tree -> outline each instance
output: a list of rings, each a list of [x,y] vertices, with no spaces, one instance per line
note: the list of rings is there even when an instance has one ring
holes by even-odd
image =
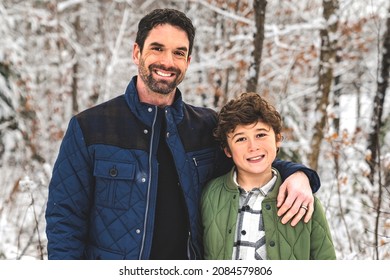
[[[338,0],[323,0],[323,15],[325,22],[324,28],[320,30],[321,45],[320,58],[318,88],[318,95],[316,99],[316,106],[315,113],[316,117],[311,145],[311,152],[309,162],[309,164],[312,168],[317,169],[321,145],[323,139],[327,118],[327,110],[329,103],[329,97],[331,92],[334,79],[333,75],[333,71],[336,61],[336,46],[337,40],[336,33],[338,25],[338,19],[337,14],[339,5]]]
[[[390,170],[388,164],[382,166],[381,161],[381,148],[383,140],[381,138],[382,131],[384,127],[383,116],[386,94],[388,90],[390,71],[390,6],[388,7],[388,13],[383,40],[382,54],[381,61],[382,61],[379,73],[379,77],[377,83],[377,90],[373,102],[373,110],[371,120],[372,127],[368,139],[368,148],[369,154],[367,158],[367,161],[370,168],[369,178],[371,183],[374,184],[376,172],[378,175],[378,193],[377,202],[375,206],[376,211],[375,234],[375,258],[379,260],[379,248],[381,245],[379,242],[379,238],[382,234],[380,231],[380,223],[382,211],[382,203],[384,200],[383,195],[385,188],[389,182],[389,176]],[[383,177],[382,175],[382,170],[386,171]],[[390,193],[389,189],[387,193],[388,195]]]
[[[255,29],[253,39],[253,44],[254,46],[249,67],[249,77],[247,82],[247,86],[246,90],[249,92],[257,92],[258,79],[260,72],[260,66],[262,54],[263,45],[264,41],[264,34],[266,10],[267,0],[253,0],[254,20]]]

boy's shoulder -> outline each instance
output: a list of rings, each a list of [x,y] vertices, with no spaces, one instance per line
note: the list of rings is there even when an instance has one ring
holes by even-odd
[[[233,183],[231,171],[230,172],[210,180],[206,185],[203,191],[203,195],[209,195],[207,196],[214,195],[223,195],[220,193],[237,193],[238,191],[237,186]]]

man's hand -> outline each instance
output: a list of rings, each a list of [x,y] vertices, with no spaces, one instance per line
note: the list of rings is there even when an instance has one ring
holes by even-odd
[[[292,219],[291,226],[295,226],[302,218],[304,215],[304,222],[307,223],[311,219],[314,209],[314,197],[307,176],[303,172],[299,171],[289,176],[283,183],[280,187],[277,199],[277,207],[279,208],[278,213],[277,211],[278,216],[283,216],[281,221],[284,225]]]

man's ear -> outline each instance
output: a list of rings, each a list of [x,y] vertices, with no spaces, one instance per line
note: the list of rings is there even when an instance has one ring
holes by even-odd
[[[139,45],[136,43],[134,43],[133,48],[133,52],[132,57],[134,62],[137,66],[139,65],[139,61],[141,53],[141,51]]]

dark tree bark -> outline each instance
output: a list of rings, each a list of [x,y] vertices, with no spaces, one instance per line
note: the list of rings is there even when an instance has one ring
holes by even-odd
[[[247,83],[247,92],[256,92],[258,84],[258,79],[260,72],[260,67],[264,38],[264,33],[265,17],[267,1],[265,0],[254,0],[253,2],[255,26],[254,41],[253,40],[254,45],[254,49],[252,55],[252,60],[251,64],[249,68],[249,77]]]
[[[385,100],[387,88],[388,88],[390,67],[390,17],[388,17],[386,23],[386,30],[383,36],[383,42],[382,63],[378,81],[377,84],[377,91],[373,103],[372,126],[372,130],[369,135],[368,144],[368,151],[370,152],[370,156],[366,159],[370,167],[370,171],[369,179],[373,184],[375,171],[377,166],[379,162],[379,138],[381,130],[383,123],[382,119],[383,115],[383,107]],[[390,12],[390,6],[389,8],[389,14]]]
[[[318,88],[319,86],[318,95],[316,99],[316,113],[319,117],[314,126],[314,131],[311,146],[311,153],[309,156],[309,161],[310,167],[317,169],[320,150],[327,118],[327,108],[329,104],[329,97],[331,92],[333,80],[333,70],[336,59],[336,40],[335,36],[338,26],[338,21],[336,14],[339,5],[338,0],[323,0],[323,16],[327,23],[325,27],[320,30],[321,44],[320,58],[319,75]]]
[[[370,152],[370,156],[366,158],[366,160],[370,168],[369,180],[373,185],[375,181],[375,173],[378,173],[378,192],[377,205],[375,205],[376,212],[375,229],[375,238],[374,242],[376,250],[374,258],[379,260],[379,248],[380,244],[379,237],[382,233],[380,231],[381,225],[380,223],[382,211],[383,192],[389,181],[389,173],[386,167],[384,167],[385,172],[382,175],[382,168],[380,158],[381,146],[380,141],[381,143],[380,135],[384,127],[384,123],[382,119],[383,115],[383,108],[389,83],[390,69],[390,17],[387,17],[386,26],[386,30],[383,36],[382,61],[379,73],[379,76],[377,84],[377,91],[373,103],[373,112],[371,120],[372,125],[372,129],[368,139],[368,151]],[[390,5],[389,7],[388,13],[390,16]],[[382,177],[384,177],[384,182],[382,181]]]

